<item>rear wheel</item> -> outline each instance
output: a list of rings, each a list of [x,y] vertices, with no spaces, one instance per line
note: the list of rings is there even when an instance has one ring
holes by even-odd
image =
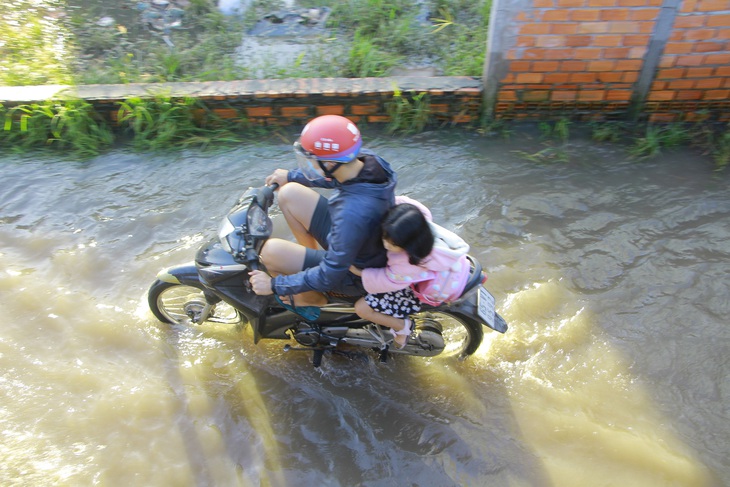
[[[481,344],[483,337],[483,332],[481,324],[470,321],[455,314],[437,311],[420,312],[412,317],[418,332],[426,332],[435,328],[441,334],[444,344],[444,349],[439,356],[446,357],[464,357],[473,354]]]
[[[207,304],[202,287],[172,283],[156,280],[150,288],[148,294],[148,302],[150,309],[157,319],[166,323],[190,326],[200,324],[200,320]],[[240,322],[240,316],[236,309],[224,302],[219,302],[214,306],[206,320],[208,322],[228,324],[235,324]]]

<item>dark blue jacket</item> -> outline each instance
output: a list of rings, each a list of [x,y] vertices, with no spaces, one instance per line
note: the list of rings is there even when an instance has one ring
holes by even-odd
[[[328,240],[328,246],[324,258],[319,265],[292,275],[280,275],[273,279],[273,288],[277,295],[290,295],[312,290],[324,292],[329,291],[337,291],[341,283],[353,276],[348,272],[351,264],[359,268],[384,267],[387,261],[386,252],[382,245],[380,228],[384,214],[393,206],[396,176],[388,162],[364,148],[359,155],[372,155],[383,168],[388,176],[388,181],[380,184],[363,182],[346,182],[342,184],[335,180],[328,181],[324,180],[310,181],[303,176],[299,169],[288,172],[288,180],[310,187],[328,188],[335,190],[329,199],[329,208],[332,224]]]

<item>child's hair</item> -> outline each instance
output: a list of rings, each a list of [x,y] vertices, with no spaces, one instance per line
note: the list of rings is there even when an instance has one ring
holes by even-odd
[[[383,238],[404,249],[409,256],[409,262],[414,265],[419,264],[421,260],[431,253],[434,242],[434,237],[427,220],[418,208],[412,204],[405,203],[394,206],[386,213],[382,225]]]

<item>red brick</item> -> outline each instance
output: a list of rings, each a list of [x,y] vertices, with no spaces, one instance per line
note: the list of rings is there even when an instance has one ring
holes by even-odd
[[[617,35],[595,35],[592,45],[598,47],[598,46],[609,47],[616,47],[624,45],[623,42],[623,36]]]
[[[661,68],[670,68],[675,66],[677,57],[675,56],[663,56],[660,61],[659,66]]]
[[[540,35],[549,34],[550,30],[550,23],[530,23],[522,24],[519,29],[519,34],[526,35]]]
[[[697,11],[702,11],[711,12],[729,10],[727,0],[701,0],[698,5]]]
[[[700,42],[695,45],[694,52],[710,52],[723,51],[725,48],[725,43],[717,42]]]
[[[629,49],[629,53],[626,58],[633,59],[642,59],[645,55],[648,49],[645,47],[634,47]]]
[[[497,98],[497,100],[502,102],[511,101],[516,101],[517,99],[516,92],[514,91],[499,91]]]
[[[601,90],[597,90],[593,91],[582,91],[578,92],[578,101],[600,101],[604,100],[605,96],[605,91]]]
[[[656,78],[659,79],[674,79],[683,78],[685,75],[685,69],[681,68],[674,68],[670,69],[659,69]]]
[[[701,99],[704,92],[697,90],[689,91],[687,90],[677,91],[677,100],[697,100]]]
[[[578,60],[578,59],[585,60],[595,60],[602,59],[602,49],[596,48],[581,48],[577,49],[576,48],[572,58]]]
[[[676,42],[678,43],[668,43],[665,47],[664,54],[686,54],[691,53],[695,43],[687,42],[680,42],[682,43]]]
[[[726,27],[730,26],[730,14],[725,14],[721,15],[713,15],[708,17],[707,22],[707,27]]]
[[[616,83],[622,81],[623,73],[616,71],[605,71],[603,72],[598,72],[598,78],[601,82],[606,83]]]
[[[590,46],[592,42],[592,37],[587,35],[571,35],[569,36],[565,36],[565,46],[574,47],[583,47]]]
[[[706,17],[704,16],[694,16],[680,15],[675,19],[674,28],[686,29],[693,29],[703,27]]]
[[[625,35],[623,38],[623,45],[628,46],[647,46],[650,40],[650,35]]]
[[[539,49],[536,48],[532,49],[525,49],[522,58],[527,59],[544,59],[545,53],[545,49]]]
[[[689,29],[681,31],[683,35],[683,40],[691,41],[702,40],[714,39],[716,35],[716,31],[712,29]]]
[[[618,0],[618,1],[617,5],[623,7],[643,7],[647,5],[647,1],[645,0]]]
[[[252,117],[268,117],[272,116],[272,107],[253,107],[249,108],[245,108],[247,116]]]
[[[544,55],[544,59],[551,60],[557,60],[570,59],[574,58],[575,49],[551,49],[545,50]]]
[[[517,39],[517,47],[533,47],[535,44],[535,36],[518,36]]]
[[[551,99],[554,101],[571,101],[576,100],[577,96],[577,91],[553,91],[551,94]]]
[[[623,59],[629,57],[629,48],[606,48],[603,54],[604,58],[613,59],[619,58]]]
[[[530,71],[531,66],[533,62],[527,61],[511,61],[509,65],[510,67],[510,71],[517,72]]]
[[[690,13],[695,12],[698,1],[699,0],[684,0],[684,1],[680,3],[680,12],[686,13]]]
[[[617,0],[588,0],[587,5],[589,7],[615,7],[617,4]]]
[[[344,106],[340,105],[335,106],[317,106],[315,109],[317,115],[344,115]]]
[[[595,9],[575,9],[570,11],[570,19],[574,21],[581,22],[588,22],[595,21],[599,20],[599,10]]]
[[[651,20],[651,21],[656,20],[659,14],[659,9],[653,8],[648,8],[646,9],[632,9],[629,14],[629,20],[637,21],[644,20],[644,21]]]
[[[585,71],[589,65],[585,62],[581,61],[563,61],[560,66],[560,71]]]
[[[641,60],[620,60],[616,62],[616,70],[621,71],[639,71],[642,66]]]
[[[630,101],[632,93],[630,90],[611,90],[607,91],[605,99],[608,101]]]
[[[605,9],[600,11],[600,20],[609,21],[624,21],[629,19],[630,10],[626,9]]]
[[[571,75],[567,73],[549,73],[544,76],[544,80],[546,83],[557,84],[562,84],[566,83],[571,79]]]
[[[615,61],[590,61],[588,64],[588,71],[611,71],[615,69]]]
[[[705,62],[708,64],[714,64],[725,65],[730,64],[730,53],[723,53],[721,54],[711,54],[706,56]]]
[[[556,3],[558,7],[565,8],[569,8],[582,7],[585,5],[586,1],[584,0],[556,0]]]
[[[695,81],[695,87],[699,89],[710,89],[721,88],[723,79],[719,78],[709,78],[707,79],[700,79]]]
[[[547,10],[543,15],[542,21],[547,23],[552,22],[564,22],[568,20],[569,11],[565,9],[557,9],[553,10]]]
[[[213,112],[220,117],[224,119],[231,119],[238,118],[239,114],[237,110],[229,108],[218,108],[213,110]]]
[[[378,113],[379,110],[377,106],[373,105],[356,105],[351,107],[351,113],[355,115],[370,115]]]
[[[639,23],[635,22],[612,22],[609,31],[610,33],[625,34],[634,34],[639,33]]]
[[[535,61],[533,63],[532,70],[536,72],[549,72],[558,70],[559,64],[557,61]]]
[[[730,66],[721,66],[716,68],[715,67],[715,72],[714,74],[718,76],[730,77]]]
[[[543,74],[535,73],[519,73],[516,77],[516,83],[526,83],[528,84],[533,83],[539,83],[543,81]]]
[[[554,0],[534,0],[533,5],[534,8],[550,8],[554,7]]]
[[[296,107],[281,107],[281,113],[282,117],[287,118],[295,118],[300,117],[302,118],[310,116],[310,112],[309,107],[300,107],[294,106]]]
[[[677,66],[701,66],[706,64],[705,60],[708,56],[701,54],[697,54],[694,55],[679,56],[676,63]],[[706,63],[709,64],[714,64],[712,63]]]
[[[621,77],[621,81],[628,83],[635,83],[638,79],[639,75],[638,72],[624,72]]]
[[[566,35],[577,34],[580,24],[576,23],[551,23],[550,26],[550,34],[562,35]]]
[[[607,33],[610,26],[610,22],[585,22],[578,25],[577,33],[582,34],[600,34]]]
[[[722,100],[726,100],[730,98],[730,90],[710,90],[705,92],[704,99],[708,100],[711,99]]]
[[[549,97],[550,91],[547,90],[537,91],[528,90],[523,93],[522,97],[522,101],[529,102],[548,101]]]
[[[577,83],[594,83],[597,79],[596,73],[575,73],[570,75],[570,81]]]
[[[536,39],[536,46],[545,48],[562,47],[566,46],[566,36],[552,35],[547,35],[545,36],[541,36]]]
[[[709,67],[691,67],[687,68],[686,77],[696,78],[699,77],[708,77],[712,75],[713,68]]]
[[[690,79],[685,80],[674,80],[667,83],[667,89],[677,90],[688,89],[694,88],[695,81]]]

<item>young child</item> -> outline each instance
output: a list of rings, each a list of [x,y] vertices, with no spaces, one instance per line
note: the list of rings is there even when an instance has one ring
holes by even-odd
[[[369,294],[356,302],[355,309],[359,316],[374,323],[391,328],[397,348],[403,349],[411,332],[411,322],[408,316],[421,310],[421,303],[436,305],[458,298],[462,293],[469,276],[470,267],[466,255],[470,247],[464,240],[451,232],[431,222],[431,212],[420,203],[407,197],[397,196],[395,205],[386,213],[382,225],[382,237],[388,258],[387,266],[383,268],[350,269],[362,276],[364,288]]]

